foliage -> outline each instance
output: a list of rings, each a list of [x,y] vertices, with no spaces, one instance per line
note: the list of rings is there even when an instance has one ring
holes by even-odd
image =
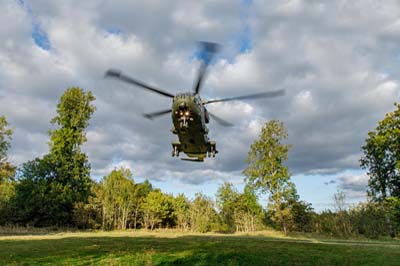
[[[191,206],[189,214],[190,220],[191,230],[197,232],[204,233],[213,230],[216,226],[217,219],[217,215],[215,210],[213,201],[208,197],[201,193],[196,193],[195,198]]]
[[[12,206],[12,202],[11,201],[15,194],[15,182],[12,180],[5,180],[1,182],[0,183],[0,225],[10,224],[13,220]]]
[[[225,182],[218,190],[216,197],[217,206],[219,210],[219,214],[221,218],[223,232],[252,232],[257,230],[260,226],[262,224],[263,210],[259,203],[254,191],[251,187],[245,186],[243,194],[236,191],[231,183]]]
[[[286,233],[289,224],[292,217],[290,209],[290,203],[297,200],[297,193],[294,185],[290,180],[290,174],[288,169],[284,164],[288,157],[288,151],[291,146],[281,142],[288,137],[286,130],[282,122],[273,120],[265,124],[261,131],[260,138],[251,145],[247,160],[248,166],[243,172],[246,177],[247,184],[252,187],[259,190],[264,193],[269,193],[269,199],[268,210],[271,215],[272,220],[281,226]]]
[[[88,203],[80,202],[75,203],[73,213],[73,219],[74,225],[81,229],[99,229],[103,228],[103,214],[102,193],[100,184],[93,182],[91,186],[91,193],[88,199]]]
[[[70,209],[71,196],[72,192],[68,187],[54,181],[55,175],[52,169],[52,164],[48,156],[44,156],[43,159],[37,158],[24,164],[19,172],[19,181],[16,185],[15,190],[15,195],[12,200],[15,214],[15,221],[17,224],[38,226],[46,226],[55,225],[64,226],[68,224],[71,219],[72,213]]]
[[[133,228],[132,227],[136,229],[139,224],[143,221],[143,210],[142,206],[145,199],[150,192],[154,190],[151,184],[148,180],[143,181],[145,182],[140,183],[136,183],[134,189],[134,196],[131,203],[131,217],[130,224],[129,228]]]
[[[101,183],[101,193],[103,213],[103,229],[126,229],[129,215],[130,212],[135,191],[134,182],[132,178],[132,175],[129,169],[120,168],[112,171],[109,175],[105,177]]]
[[[15,195],[13,201],[15,216],[15,222],[23,224],[31,224],[37,226],[60,225],[73,225],[73,207],[80,202],[86,203],[89,196],[91,183],[90,176],[90,166],[86,155],[80,151],[80,146],[86,141],[85,130],[88,125],[89,119],[96,108],[90,103],[95,99],[90,92],[86,93],[80,88],[69,88],[62,96],[57,106],[57,115],[51,122],[58,127],[49,132],[51,140],[49,144],[51,152],[42,158],[37,158],[24,164],[19,172]]]
[[[50,131],[50,158],[55,175],[55,181],[67,187],[67,190],[73,191],[71,198],[71,208],[74,202],[86,202],[90,192],[90,166],[86,154],[81,152],[80,146],[86,142],[85,130],[89,124],[89,120],[95,109],[91,102],[95,100],[91,92],[85,93],[81,88],[73,87],[66,90],[62,96],[57,106],[57,116],[50,120],[52,124],[59,127]]]
[[[139,227],[152,230],[156,228],[178,228],[183,231],[207,232],[211,231],[236,232],[253,232],[265,226],[263,218],[268,217],[275,227],[286,231],[294,231],[313,232],[335,236],[348,237],[362,235],[369,238],[392,237],[399,236],[400,230],[400,162],[400,105],[396,104],[397,110],[387,115],[369,135],[363,148],[365,154],[361,161],[363,168],[368,168],[370,177],[369,192],[373,200],[348,208],[345,199],[345,193],[338,192],[334,198],[334,211],[328,210],[316,214],[310,204],[299,200],[294,184],[290,181],[290,173],[285,165],[290,145],[283,143],[288,136],[283,123],[274,120],[265,124],[258,139],[251,145],[247,160],[248,166],[243,172],[246,177],[246,185],[243,192],[239,192],[231,183],[226,182],[219,187],[215,201],[201,193],[197,193],[193,200],[189,200],[182,193],[175,197],[153,188],[149,181],[135,183],[129,169],[115,169],[99,183],[90,180],[90,165],[87,156],[80,150],[86,139],[85,132],[95,108],[91,103],[95,99],[90,92],[86,93],[80,88],[70,88],[62,96],[57,106],[57,115],[51,122],[55,127],[50,131],[49,154],[24,163],[15,176],[15,167],[7,161],[7,152],[10,147],[12,131],[4,117],[0,117],[0,225],[7,224],[30,226],[74,226],[84,229],[92,229],[121,230]],[[269,201],[265,211],[259,203],[257,191],[269,195]]]
[[[12,217],[10,217],[11,213],[10,207],[10,201],[13,196],[15,192],[15,186],[14,177],[16,168],[11,163],[7,161],[7,152],[11,145],[11,140],[12,132],[6,119],[5,116],[0,116],[0,224],[4,224],[9,223]]]
[[[319,234],[323,234],[333,236],[338,236],[342,234],[343,233],[339,231],[337,226],[336,225],[336,213],[330,210],[325,210],[318,214],[317,214],[314,220],[314,229],[313,231]]]
[[[313,218],[315,217],[315,213],[314,213],[310,203],[307,203],[303,201],[293,201],[295,202],[291,202],[291,212],[292,218],[291,220],[292,222],[289,227],[290,231],[307,232],[312,232],[313,228]]]
[[[358,205],[350,210],[351,224],[353,225],[356,232],[358,234],[364,235],[369,238],[377,238],[381,236],[390,236],[394,237],[400,233],[400,201],[396,198],[388,198],[383,202],[376,202],[372,201],[358,204]]]
[[[226,229],[222,231],[231,232],[236,231],[235,218],[235,211],[237,204],[239,194],[233,187],[232,183],[226,182],[220,186],[217,192],[216,197],[216,204],[219,211],[219,214],[221,218],[222,227]]]
[[[362,148],[364,155],[361,159],[361,167],[368,169],[369,181],[369,194],[376,200],[383,200],[388,197],[395,197],[400,198],[400,104],[395,104],[396,110],[387,114],[383,120],[379,121],[378,125],[375,130],[369,132],[365,144]]]
[[[282,140],[286,139],[288,136],[282,122],[272,120],[264,125],[261,131],[260,138],[251,145],[247,160],[248,166],[243,172],[249,185],[251,185],[265,193],[275,194],[280,192],[288,184],[290,177],[288,169],[284,164],[288,157],[288,153],[290,145],[286,144],[282,144]]]
[[[16,167],[9,162],[5,161],[1,162],[0,160],[0,183],[10,181],[10,183],[14,179],[16,171]]]
[[[13,130],[9,128],[9,125],[7,121],[5,116],[0,116],[0,163],[4,162],[6,160],[7,156],[7,152],[11,145],[10,140],[11,142],[12,131]]]
[[[347,209],[346,197],[344,192],[338,191],[338,192],[334,194],[334,203],[335,213],[336,213],[335,217],[336,235],[344,236],[348,236],[352,234],[353,230],[352,225],[350,220],[350,216]]]
[[[177,227],[183,231],[185,231],[189,230],[190,223],[189,216],[189,212],[191,205],[190,201],[183,195],[185,194],[180,194],[175,198],[173,200],[173,214],[176,220],[176,223]]]
[[[236,231],[241,232],[253,232],[261,228],[262,228],[262,221],[264,214],[264,212],[261,206],[258,202],[258,197],[257,197],[253,188],[245,185],[244,191],[238,195],[236,207],[235,206],[234,218],[236,227]]]
[[[142,205],[143,211],[143,218],[144,228],[149,228],[152,230],[161,224],[163,220],[169,217],[173,212],[172,205],[173,205],[171,197],[168,195],[164,194],[159,190],[156,190],[149,192]]]
[[[351,219],[357,233],[364,235],[370,238],[376,238],[384,235],[388,235],[387,228],[386,224],[385,211],[382,207],[383,207],[380,203],[372,202],[368,202],[366,203],[362,203],[350,210]]]
[[[400,234],[400,198],[392,197],[388,198],[386,198],[386,199],[383,203],[384,206],[388,217],[386,221],[390,223],[389,228],[390,235],[393,237],[395,236],[399,236]]]

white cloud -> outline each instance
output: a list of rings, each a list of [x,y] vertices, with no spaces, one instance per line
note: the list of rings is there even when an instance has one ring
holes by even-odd
[[[59,97],[68,86],[80,86],[95,93],[97,110],[91,121],[84,150],[88,153],[95,175],[104,175],[118,163],[123,162],[141,176],[167,181],[175,176],[190,183],[200,183],[209,180],[224,180],[243,171],[249,147],[266,121],[276,118],[284,121],[289,133],[289,143],[293,144],[288,163],[292,173],[338,173],[348,169],[357,169],[360,150],[366,135],[387,112],[393,109],[393,102],[399,99],[399,66],[398,55],[400,35],[398,30],[400,7],[398,1],[388,1],[383,4],[376,1],[267,1],[254,1],[245,12],[241,1],[130,1],[65,1],[61,3],[43,0],[28,1],[32,14],[16,2],[2,1],[0,7],[3,12],[0,18],[0,36],[3,41],[0,48],[0,114],[5,114],[15,129],[11,153],[13,160],[20,163],[46,152],[47,132]],[[190,90],[199,64],[193,58],[196,40],[210,40],[222,43],[226,49],[211,68],[202,93],[203,98],[219,98],[285,88],[287,93],[284,97],[254,101],[240,101],[210,105],[209,110],[236,125],[232,128],[225,128],[210,122],[210,138],[216,141],[220,152],[217,157],[202,164],[191,164],[170,157],[171,141],[177,137],[170,133],[171,123],[169,115],[152,122],[143,119],[140,114],[166,108],[171,104],[169,100],[134,87],[103,78],[104,71],[110,67],[118,68],[137,78],[175,93]],[[39,22],[51,42],[51,51],[45,51],[36,46],[31,36],[32,16]],[[252,48],[242,55],[238,53],[238,39],[246,26],[250,27]]]

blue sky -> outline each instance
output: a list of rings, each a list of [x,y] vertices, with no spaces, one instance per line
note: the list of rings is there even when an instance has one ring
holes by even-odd
[[[51,49],[51,45],[47,34],[41,27],[41,26],[35,17],[35,16],[32,12],[29,1],[19,0],[19,4],[25,9],[26,9],[27,14],[29,14],[31,20],[32,34],[31,33],[32,38],[36,45],[42,49],[46,50],[50,50]]]

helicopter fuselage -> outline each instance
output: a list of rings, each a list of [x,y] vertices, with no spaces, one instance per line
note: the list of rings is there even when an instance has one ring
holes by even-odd
[[[208,113],[202,102],[201,98],[197,95],[189,93],[177,94],[173,99],[172,110],[172,115],[173,127],[171,131],[175,134],[178,135],[179,141],[172,142],[173,150],[172,156],[179,156],[179,152],[184,152],[190,159],[188,160],[203,161],[206,156],[215,156],[216,151],[215,146],[215,142],[209,140],[208,135],[208,129],[206,125],[209,121]]]

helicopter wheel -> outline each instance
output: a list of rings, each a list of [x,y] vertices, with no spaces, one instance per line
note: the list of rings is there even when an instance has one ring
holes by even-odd
[[[174,146],[173,149],[172,153],[172,157],[176,157],[174,156],[179,157],[179,155],[180,151],[178,150],[177,146]]]

